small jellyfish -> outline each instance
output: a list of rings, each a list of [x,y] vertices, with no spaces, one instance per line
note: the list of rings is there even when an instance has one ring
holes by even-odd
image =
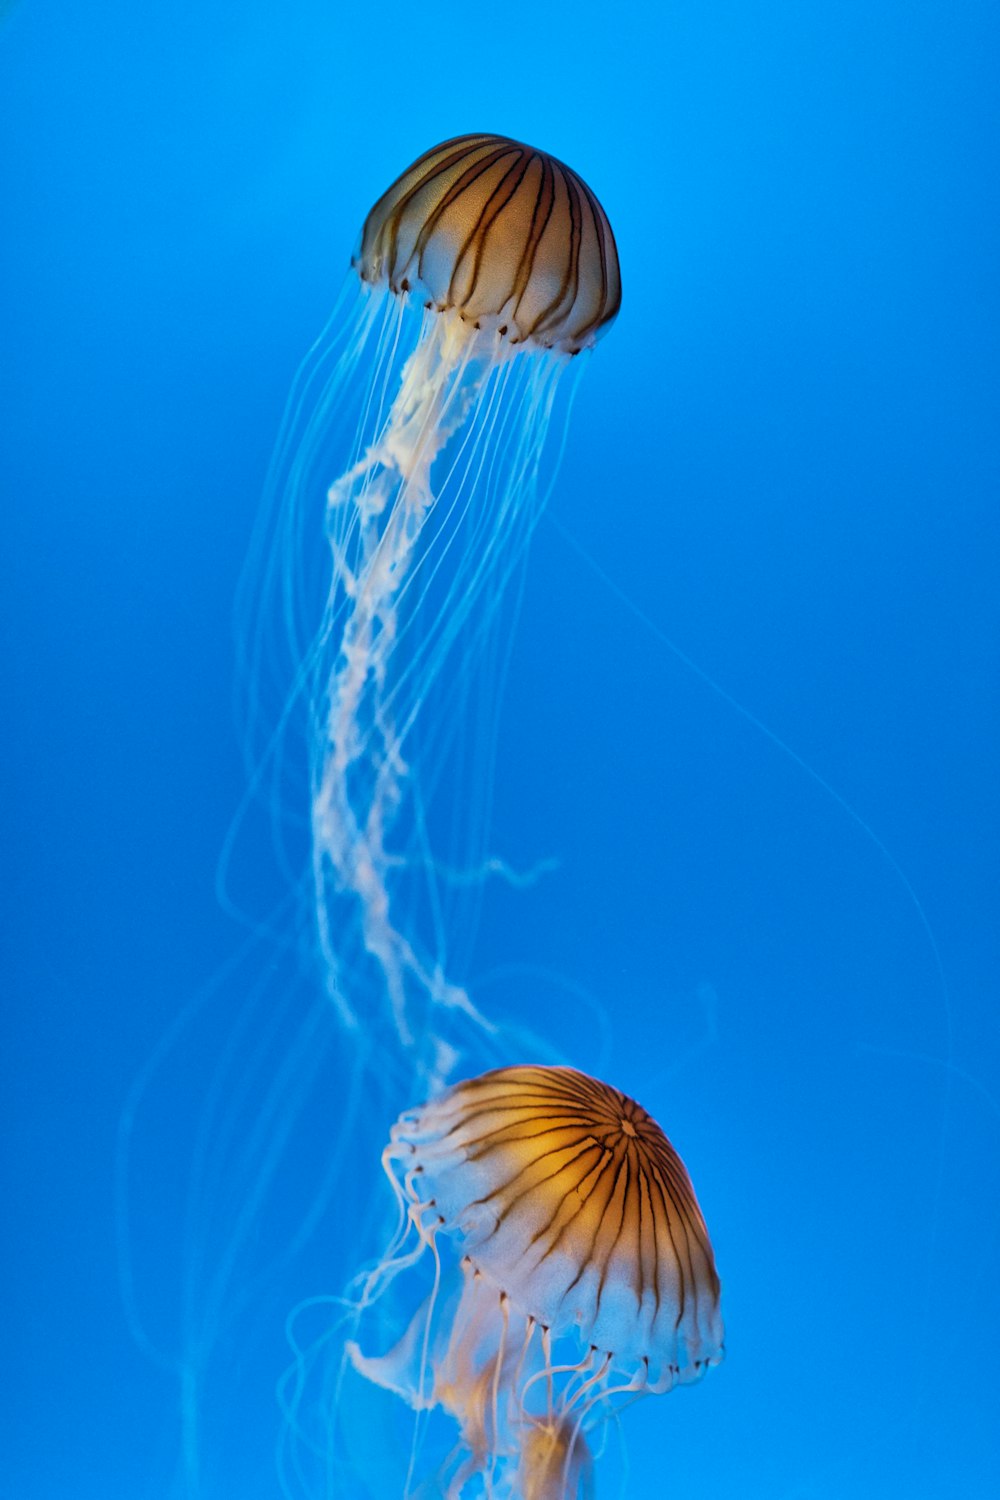
[[[298,758],[279,744],[300,703],[306,705],[314,926],[329,992],[344,1022],[372,1036],[379,1026],[408,1052],[441,1043],[436,1008],[477,1017],[463,989],[446,978],[441,955],[414,929],[413,912],[441,907],[432,887],[442,867],[425,846],[425,804],[440,780],[448,748],[459,736],[475,662],[484,653],[504,590],[516,572],[546,496],[539,469],[558,379],[575,356],[591,348],[617,314],[621,293],[615,238],[597,198],[577,174],[550,155],[501,136],[476,134],[455,138],[425,153],[378,199],[365,221],[353,263],[362,291],[336,313],[294,390],[271,481],[272,510],[259,529],[254,551],[255,601],[248,605],[248,743],[258,785],[284,793]],[[264,686],[279,654],[257,621],[281,619],[288,691],[276,732],[263,713]],[[470,797],[464,878],[474,864],[481,810]],[[398,886],[417,871],[401,900]]]
[[[397,1344],[384,1355],[365,1354],[356,1340],[347,1351],[360,1375],[403,1396],[419,1414],[440,1408],[458,1422],[460,1441],[438,1475],[436,1492],[456,1497],[478,1475],[489,1493],[513,1495],[520,1500],[576,1500],[589,1491],[591,1468],[588,1434],[625,1399],[695,1381],[724,1355],[719,1283],[708,1234],[687,1171],[661,1129],[640,1105],[616,1089],[568,1067],[515,1065],[461,1083],[397,1120],[382,1158],[402,1211],[400,1234],[368,1286],[367,1303],[428,1254],[434,1267],[432,1288]]]

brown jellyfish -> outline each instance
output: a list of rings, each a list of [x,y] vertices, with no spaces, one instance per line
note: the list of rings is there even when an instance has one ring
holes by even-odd
[[[349,1355],[359,1374],[402,1395],[418,1412],[440,1407],[457,1420],[461,1439],[434,1492],[457,1497],[473,1476],[482,1476],[488,1491],[529,1500],[574,1500],[589,1487],[591,1460],[587,1435],[621,1400],[694,1381],[723,1357],[720,1286],[708,1233],[685,1167],[661,1129],[642,1107],[620,1091],[568,1067],[522,1066],[499,1069],[455,1086],[397,1121],[382,1159],[404,1210],[405,1224],[436,1265],[433,1288],[395,1348],[377,1357],[351,1343]],[[419,1259],[401,1236],[371,1282],[374,1293]],[[449,1296],[447,1256],[453,1252],[461,1291]]]
[[[338,312],[294,390],[274,472],[275,511],[255,543],[265,586],[275,597],[256,612],[282,621],[290,637],[276,649],[251,626],[251,708],[264,697],[258,683],[282,652],[292,684],[282,724],[293,721],[296,699],[305,699],[310,767],[312,905],[327,989],[348,1026],[361,1025],[359,994],[372,997],[362,1019],[409,1050],[440,1028],[412,1022],[415,1009],[447,1008],[480,1022],[464,993],[396,922],[397,888],[413,864],[400,836],[401,811],[414,790],[413,735],[437,682],[468,683],[508,582],[517,570],[551,482],[541,460],[560,377],[575,356],[591,348],[617,314],[621,296],[617,252],[608,219],[593,192],[576,173],[549,155],[498,135],[461,135],[424,154],[379,198],[365,222],[356,258],[353,314]],[[290,761],[270,726],[260,755],[275,762],[274,780],[283,781]],[[315,631],[305,626],[304,582],[322,611]],[[322,537],[330,550],[327,576],[318,579],[314,545]],[[428,728],[435,741],[447,741],[453,726],[439,721]],[[422,1057],[422,1076],[435,1076],[435,1058]],[[284,568],[278,559],[282,542],[292,550]],[[421,863],[427,881],[434,881],[433,861]]]

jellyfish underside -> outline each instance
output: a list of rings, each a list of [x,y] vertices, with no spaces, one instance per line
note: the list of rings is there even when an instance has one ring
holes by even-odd
[[[592,1463],[588,1438],[623,1401],[692,1382],[723,1357],[719,1285],[707,1231],[683,1164],[655,1122],[629,1097],[570,1068],[526,1066],[495,1070],[454,1088],[397,1121],[382,1159],[402,1209],[401,1231],[368,1286],[373,1299],[427,1255],[433,1263],[433,1286],[402,1337],[385,1355],[368,1355],[355,1340],[347,1350],[357,1374],[395,1392],[421,1414],[440,1408],[458,1424],[459,1442],[436,1476],[434,1492],[457,1498],[476,1479],[487,1494],[527,1500],[577,1500],[590,1492]]]

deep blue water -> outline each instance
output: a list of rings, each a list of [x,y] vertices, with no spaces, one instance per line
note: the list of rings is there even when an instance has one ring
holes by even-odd
[[[978,3],[559,7],[542,0],[528,14],[219,3],[83,7],[24,0],[0,20],[2,391],[4,807],[5,1427],[0,1488],[17,1498],[180,1495],[177,1354],[184,1319],[179,1245],[206,1246],[195,1281],[210,1283],[227,1236],[226,1220],[179,1225],[211,1083],[267,958],[227,968],[245,933],[218,903],[215,868],[246,783],[233,714],[233,599],[288,385],[337,296],[361,220],[374,197],[424,147],[462,130],[497,129],[570,161],[597,190],[615,227],[624,271],[624,310],[586,369],[550,509],[534,540],[500,725],[491,844],[521,869],[551,858],[556,868],[525,891],[488,885],[464,977],[509,1019],[530,1018],[568,1058],[617,1082],[655,1112],[689,1164],[712,1233],[724,1285],[728,1358],[701,1386],[642,1403],[625,1418],[630,1496],[986,1498],[1000,1492],[996,1431],[1000,1110],[997,924],[997,20]],[[285,1315],[350,1265],[353,1203],[345,1197],[314,1227],[307,1252],[251,1286],[237,1325],[217,1331],[201,1458],[202,1496],[272,1496]],[[211,999],[142,1092],[124,1206],[113,1189],[124,1110],[182,1010],[213,980]],[[246,856],[240,894],[259,912],[283,898],[275,862]],[[337,1138],[339,1106],[311,1110],[307,1184]],[[268,1190],[272,1216],[295,1198],[294,1158]],[[369,1119],[372,1196],[383,1192],[375,1156],[388,1120]],[[237,1132],[257,1108],[252,1094],[231,1106]],[[122,1243],[136,1276],[123,1298]]]

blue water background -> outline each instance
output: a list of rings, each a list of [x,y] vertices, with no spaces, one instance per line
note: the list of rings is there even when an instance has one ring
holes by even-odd
[[[423,147],[462,130],[495,129],[538,144],[575,165],[602,198],[619,237],[624,311],[586,371],[550,513],[535,539],[501,726],[493,844],[519,867],[552,857],[559,867],[529,891],[488,893],[475,963],[531,968],[522,999],[578,1064],[601,1069],[654,1110],[687,1159],[713,1233],[725,1290],[728,1360],[701,1385],[629,1413],[630,1495],[817,1500],[1000,1494],[996,1429],[1000,1100],[997,986],[997,15],[983,4],[695,4],[498,8],[231,4],[25,3],[0,20],[3,579],[3,1085],[5,1129],[2,1491],[18,1500],[166,1496],[175,1473],[178,1389],[136,1346],[122,1308],[113,1179],[115,1140],[128,1091],[182,1007],[241,941],[215,899],[215,865],[245,781],[232,714],[232,602],[282,405],[297,363],[333,305],[360,222],[372,199]],[[146,1317],[166,1346],[177,1300],[170,1205],[181,1202],[199,1094],[176,1065],[164,1081],[131,1226]],[[239,1389],[259,1393],[210,1454],[211,1496],[272,1496],[277,1326],[243,1349]],[[831,794],[673,654],[671,641],[795,752],[875,831],[920,900],[943,963],[897,870]],[[610,1018],[611,1041],[566,999],[576,985]],[[341,1214],[317,1231],[343,1256],[351,1222]],[[187,1060],[198,1083],[212,1071],[208,1051]],[[260,907],[281,895],[262,863]]]

